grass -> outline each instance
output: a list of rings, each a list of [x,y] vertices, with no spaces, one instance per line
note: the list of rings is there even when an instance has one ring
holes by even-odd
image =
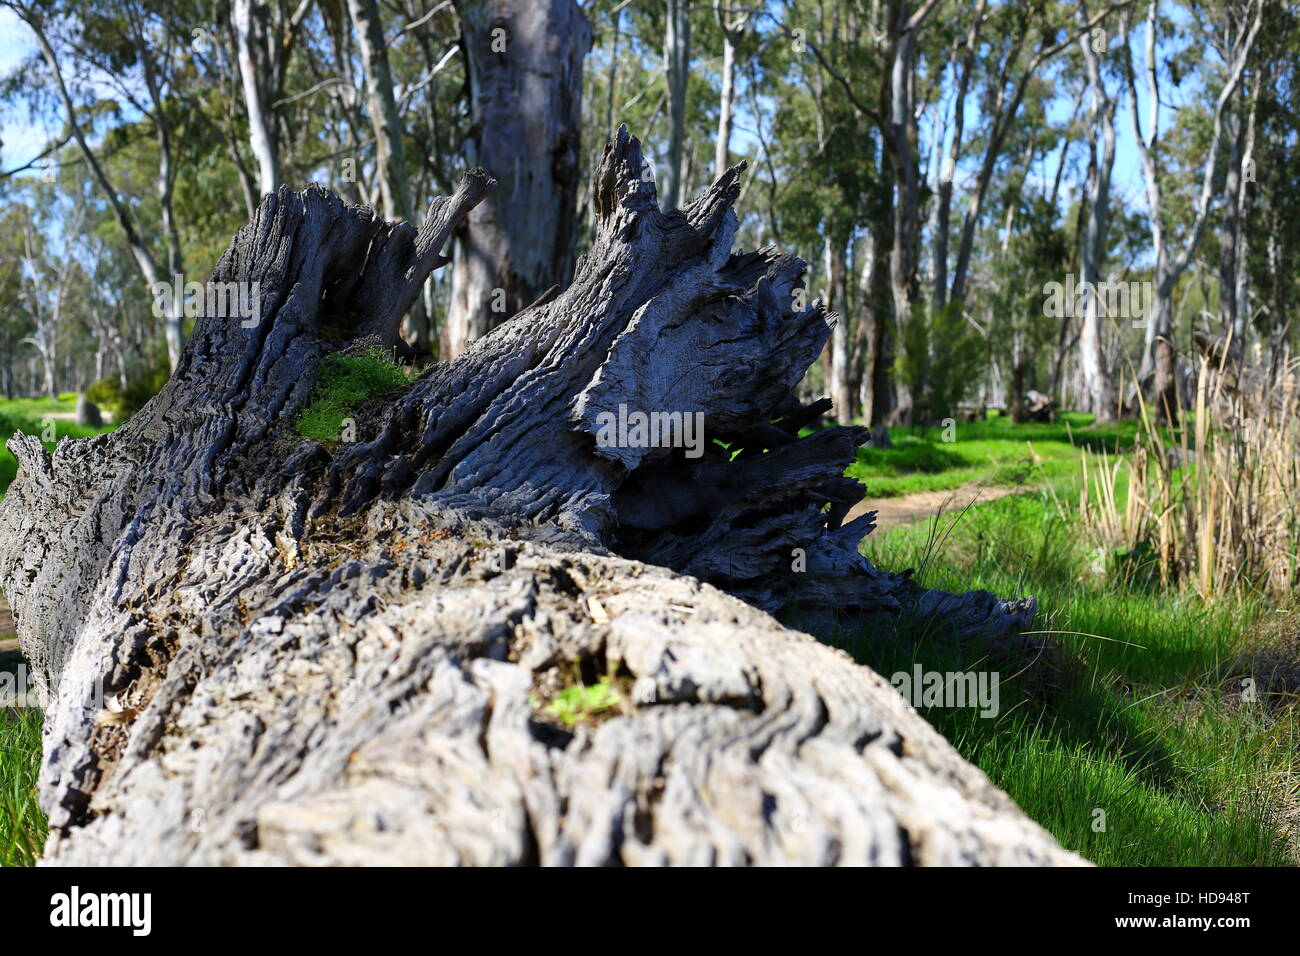
[[[0,399],[0,411],[19,417],[35,421],[48,414],[68,414],[75,413],[76,405],[76,393],[62,393],[55,398],[44,397],[28,398]]]
[[[39,858],[47,833],[45,818],[36,801],[36,782],[41,756],[41,722],[39,713],[32,710],[16,711],[0,706],[0,866],[31,866]]]
[[[569,727],[595,719],[598,715],[617,708],[622,700],[613,687],[611,677],[605,676],[593,685],[574,684],[564,688],[546,707],[546,711]]]
[[[1206,357],[1201,361],[1192,413],[1181,415],[1173,427],[1157,424],[1150,406],[1141,407],[1143,428],[1132,452],[1120,460],[1088,452],[1081,462],[1086,493],[1079,498],[1082,530],[1100,546],[1141,555],[1145,572],[1172,586],[1192,589],[1209,601],[1241,592],[1265,593],[1287,601],[1300,577],[1300,521],[1295,508],[1300,489],[1300,361],[1288,362],[1274,374],[1262,364],[1252,363],[1226,376]]]
[[[303,437],[326,441],[341,441],[346,423],[363,401],[407,384],[408,378],[407,370],[396,364],[387,352],[373,347],[356,356],[333,354],[325,357],[321,366],[320,377],[310,403],[300,414],[297,425],[298,431]]]
[[[948,429],[890,429],[892,448],[863,447],[846,474],[866,482],[868,498],[894,497],[922,491],[946,491],[971,482],[1016,486],[1033,479],[1055,481],[1076,473],[1082,448],[1111,451],[1131,447],[1139,426],[1134,422],[1092,427],[1092,416],[1066,412],[1053,424],[1035,423],[1015,424],[1008,418],[992,414],[988,420],[955,424]]]
[[[921,708],[922,715],[1065,846],[1102,865],[1276,865],[1297,863],[1298,754],[1293,687],[1276,684],[1266,654],[1280,641],[1282,656],[1294,661],[1298,622],[1252,597],[1209,605],[1192,594],[1131,586],[1115,579],[1081,541],[1073,512],[1060,513],[1054,496],[1044,490],[979,505],[960,517],[902,527],[867,542],[866,554],[877,564],[893,569],[916,568],[923,584],[952,590],[987,589],[1007,598],[1032,594],[1039,600],[1038,651],[960,649],[929,635],[898,627],[844,628],[827,638],[887,677],[920,663],[928,671],[995,671],[1002,677],[997,716],[982,719],[977,708]],[[1240,692],[1244,677],[1256,678],[1260,696],[1249,704]]]

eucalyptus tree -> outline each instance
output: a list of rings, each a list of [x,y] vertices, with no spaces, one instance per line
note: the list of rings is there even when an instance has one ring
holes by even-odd
[[[52,83],[64,115],[64,121],[102,194],[111,208],[147,288],[151,290],[161,281],[162,275],[146,230],[139,221],[128,196],[124,195],[111,177],[92,139],[93,132],[83,120],[82,113],[95,113],[99,101],[94,91],[85,84],[70,85],[63,63],[75,59],[75,51],[89,49],[81,43],[84,24],[71,16],[70,11],[49,5],[38,6],[18,0],[0,0],[2,4],[15,12],[31,31],[37,43],[48,80]],[[169,346],[174,344],[173,363],[178,360],[181,341],[180,317],[172,315],[167,335]],[[138,51],[125,54],[119,49],[117,53],[119,60],[133,60]]]
[[[443,332],[441,358],[454,358],[472,342],[572,277],[578,228],[578,200],[583,63],[592,41],[591,28],[575,0],[460,0],[456,5],[461,27],[461,45],[467,69],[471,123],[463,145],[464,163],[488,168],[501,184],[494,195],[472,211],[457,236],[452,271],[451,302]]]
[[[1294,157],[1300,149],[1300,110],[1296,109],[1300,63],[1295,52],[1300,43],[1300,15],[1293,7],[1277,4],[1264,7],[1264,23],[1257,38],[1258,54],[1252,103],[1256,113],[1256,137],[1250,163],[1243,163],[1244,185],[1248,195],[1243,232],[1254,238],[1242,252],[1256,304],[1252,310],[1261,338],[1267,343],[1273,370],[1279,368],[1285,357],[1289,340],[1293,337],[1294,302],[1300,295],[1300,181],[1294,173]]]
[[[1141,159],[1148,207],[1155,278],[1141,376],[1153,375],[1151,394],[1161,420],[1174,422],[1179,416],[1177,365],[1173,337],[1173,295],[1175,287],[1191,263],[1207,223],[1213,197],[1218,154],[1224,137],[1224,114],[1245,71],[1261,22],[1264,0],[1247,0],[1243,8],[1246,18],[1227,48],[1224,79],[1213,104],[1211,131],[1200,177],[1199,191],[1194,201],[1192,222],[1179,249],[1172,249],[1166,234],[1166,191],[1164,187],[1164,159],[1162,149],[1160,64],[1157,55],[1157,35],[1161,27],[1160,0],[1151,0],[1146,11],[1144,41],[1144,69],[1147,117],[1144,122],[1139,106],[1137,73],[1131,48],[1132,35],[1124,46],[1124,66],[1128,106],[1134,137]]]
[[[1115,114],[1119,96],[1111,92],[1103,67],[1102,56],[1109,47],[1106,32],[1094,33],[1089,29],[1080,33],[1078,44],[1086,70],[1088,158],[1085,192],[1085,225],[1080,248],[1080,280],[1084,289],[1096,290],[1101,282],[1107,242],[1111,195],[1111,184],[1116,152]],[[1101,299],[1094,291],[1085,296],[1078,345],[1079,366],[1082,380],[1082,410],[1094,413],[1098,423],[1114,422],[1119,414],[1117,395],[1106,354]],[[1082,24],[1089,24],[1087,0],[1080,0],[1077,16]],[[1126,11],[1119,19],[1117,36],[1128,36],[1128,19]]]

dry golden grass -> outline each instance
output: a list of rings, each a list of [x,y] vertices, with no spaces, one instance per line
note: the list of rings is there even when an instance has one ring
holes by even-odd
[[[1125,554],[1149,555],[1163,585],[1189,586],[1208,599],[1243,590],[1281,596],[1295,584],[1300,524],[1300,363],[1289,361],[1272,373],[1258,355],[1234,374],[1207,358],[1202,358],[1192,412],[1173,427],[1157,425],[1150,408],[1140,401],[1141,426],[1132,455],[1124,458],[1083,451],[1079,516],[1097,545]]]

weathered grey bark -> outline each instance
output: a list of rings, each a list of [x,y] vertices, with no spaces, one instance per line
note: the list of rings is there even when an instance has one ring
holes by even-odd
[[[533,303],[555,285],[564,286],[572,275],[577,235],[582,80],[583,62],[592,40],[592,30],[575,0],[524,2],[517,0],[458,0],[457,7],[468,71],[473,121],[464,147],[468,163],[491,169],[501,184],[495,195],[475,209],[458,237],[452,276],[452,300],[443,330],[441,358],[455,359],[475,340]]]
[[[827,337],[823,309],[790,310],[804,264],[772,249],[731,255],[739,166],[683,211],[662,215],[637,142],[622,129],[593,176],[596,238],[569,289],[358,413],[359,441],[330,446],[297,437],[293,425],[326,344],[317,322],[353,317],[352,345],[395,342],[398,324],[454,226],[492,186],[479,170],[433,207],[418,234],[314,188],[269,196],[220,261],[213,279],[261,281],[263,318],[258,328],[202,317],[173,381],[144,410],[111,435],[60,444],[52,455],[23,434],[9,442],[22,468],[0,508],[0,577],[48,710],[41,796],[51,822],[48,863],[1076,863],[869,670],[698,579],[710,578],[768,608],[794,604],[928,616],[962,638],[1007,636],[1028,622],[1033,603],[925,591],[864,561],[855,548],[871,517],[840,526],[849,498],[839,472],[864,430],[838,428],[795,439],[801,411],[787,397]],[[675,451],[595,444],[596,415],[619,405],[702,410],[707,434],[748,450],[685,460]],[[605,721],[565,728],[543,706],[564,684],[611,674],[622,703]],[[805,549],[807,572],[787,571],[793,547]]]

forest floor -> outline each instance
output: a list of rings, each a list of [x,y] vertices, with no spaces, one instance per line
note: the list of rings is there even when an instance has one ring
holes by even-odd
[[[847,473],[864,481],[867,497],[854,511],[878,510],[878,527],[863,544],[875,564],[893,570],[912,568],[921,584],[953,590],[985,588],[1004,597],[1035,595],[1040,611],[1029,647],[998,650],[950,646],[933,634],[847,622],[823,637],[890,679],[895,673],[984,671],[998,675],[998,712],[985,717],[976,708],[917,707],[947,738],[1065,846],[1102,865],[1283,865],[1300,863],[1300,656],[1300,612],[1245,594],[1211,604],[1129,573],[1090,543],[1075,510],[1081,447],[1123,452],[1132,443],[1135,423],[1093,429],[1087,416],[1066,413],[1058,425],[1015,425],[1000,419],[957,425],[955,432],[891,430],[892,449],[864,448]],[[34,796],[40,753],[40,713],[0,709],[0,865],[29,864],[38,856],[46,830]],[[69,410],[36,402],[17,409],[0,401],[0,443],[7,423]],[[5,608],[0,600],[0,670],[18,661]],[[13,476],[0,452],[0,495]],[[83,433],[60,419],[59,434]]]
[[[876,534],[919,520],[928,520],[944,513],[960,512],[970,507],[1016,493],[1018,489],[1013,487],[984,485],[972,482],[954,489],[943,491],[918,491],[897,497],[865,498],[850,510],[845,520],[849,521],[869,512],[876,512]]]

